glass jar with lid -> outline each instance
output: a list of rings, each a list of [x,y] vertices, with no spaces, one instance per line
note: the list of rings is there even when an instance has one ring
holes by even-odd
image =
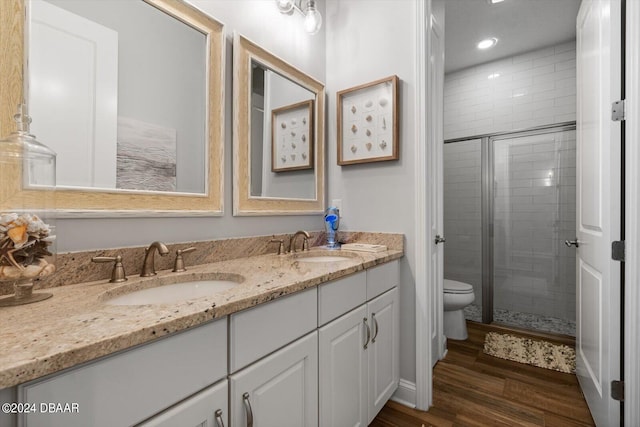
[[[33,292],[35,282],[55,272],[55,235],[54,231],[55,209],[56,153],[40,142],[28,131],[31,121],[25,105],[19,105],[14,119],[16,123],[16,131],[0,141],[0,295],[14,294],[0,298],[0,307],[40,301],[50,297],[50,293]]]

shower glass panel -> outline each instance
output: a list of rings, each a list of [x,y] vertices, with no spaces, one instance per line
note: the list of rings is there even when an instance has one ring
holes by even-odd
[[[482,304],[482,240],[481,203],[482,199],[481,176],[481,138],[444,144],[443,160],[444,164],[443,173],[444,235],[447,241],[444,247],[444,278],[472,284],[476,301],[465,309],[465,315],[468,319],[480,322],[482,318],[481,310]]]
[[[574,130],[547,133],[497,137],[490,139],[493,177],[493,321],[508,325],[575,336],[575,249],[566,247],[563,241],[575,237],[576,197],[576,139]]]

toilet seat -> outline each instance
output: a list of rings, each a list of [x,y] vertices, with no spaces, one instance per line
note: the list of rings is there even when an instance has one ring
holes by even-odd
[[[460,282],[454,280],[444,279],[444,293],[453,294],[468,294],[473,293],[473,286],[467,283]]]

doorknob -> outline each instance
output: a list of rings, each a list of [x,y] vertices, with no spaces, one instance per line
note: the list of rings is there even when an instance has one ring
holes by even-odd
[[[435,238],[435,244],[444,243],[446,242],[446,240],[445,238],[440,236],[441,235],[436,235]]]
[[[577,238],[576,236],[575,240],[565,240],[565,244],[567,247],[571,247],[572,245],[576,247],[577,248],[579,247],[579,243]]]

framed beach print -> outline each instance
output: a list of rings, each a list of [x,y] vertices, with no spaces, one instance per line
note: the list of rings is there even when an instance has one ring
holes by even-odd
[[[308,100],[272,110],[272,121],[271,125],[272,133],[272,172],[279,172],[310,169],[314,168],[313,157],[313,134],[314,100]]]
[[[337,139],[338,165],[344,165],[395,160],[399,160],[398,133],[398,77],[394,75],[389,77],[337,92],[337,124],[338,132]]]

